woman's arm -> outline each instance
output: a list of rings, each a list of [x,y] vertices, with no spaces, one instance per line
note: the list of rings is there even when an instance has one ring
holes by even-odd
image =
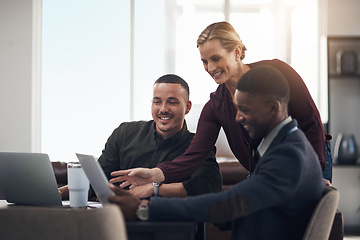
[[[163,162],[157,166],[163,173],[165,178],[165,182],[175,182],[182,181],[188,177],[196,171],[205,161],[209,155],[214,146],[219,134],[220,128],[221,127],[216,118],[216,113],[213,112],[211,98],[208,103],[204,107],[201,113],[198,123],[196,133],[190,145],[183,155],[180,156],[170,162]]]
[[[184,180],[194,173],[205,161],[208,157],[216,142],[221,126],[217,122],[215,114],[213,112],[210,100],[204,107],[200,116],[196,133],[190,145],[183,155],[180,156],[171,161],[161,163],[155,168],[150,169],[140,168],[116,171],[111,174],[114,178],[110,180],[111,184],[117,181],[125,181],[119,186],[122,187],[133,185],[131,188],[153,182],[163,182],[167,183],[172,182],[179,182]]]

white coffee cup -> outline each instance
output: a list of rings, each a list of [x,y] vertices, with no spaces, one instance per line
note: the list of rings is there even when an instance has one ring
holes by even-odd
[[[68,186],[69,192],[70,207],[86,207],[87,205],[88,199],[89,181],[81,166],[82,165],[78,162],[69,162],[67,165]]]

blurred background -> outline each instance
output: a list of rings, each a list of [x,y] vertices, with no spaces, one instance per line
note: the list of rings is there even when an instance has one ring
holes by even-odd
[[[358,12],[360,1],[355,0],[248,0],[93,0],[14,0],[0,0],[0,28],[1,32],[0,47],[0,108],[2,117],[0,127],[0,151],[27,151],[48,153],[53,161],[71,161],[75,159],[75,151],[99,156],[108,137],[121,122],[151,119],[150,110],[153,82],[165,73],[175,73],[184,78],[190,85],[191,99],[198,110],[208,99],[210,94],[217,86],[203,68],[196,45],[197,37],[206,26],[217,21],[229,21],[235,28],[248,50],[244,62],[249,63],[260,60],[277,58],[290,64],[303,78],[319,110],[324,124],[329,126],[329,102],[327,46],[328,36],[360,36]],[[351,123],[344,120],[343,113],[334,115],[343,118],[331,120],[339,125],[332,135],[336,138],[338,132],[352,132],[359,139],[360,127],[356,120],[360,115],[357,107],[360,103],[358,83],[343,91],[334,99],[343,99],[344,94],[350,94]],[[338,105],[332,104],[338,112],[346,102]],[[334,88],[339,88],[343,81],[336,81]]]
[[[152,95],[152,85],[157,78],[166,73],[175,73],[184,78],[189,84],[193,103],[203,105],[209,98],[209,94],[215,90],[217,86],[203,68],[196,45],[197,37],[205,27],[214,22],[227,20],[234,26],[248,50],[244,62],[248,63],[265,59],[278,58],[292,65],[304,79],[315,101],[323,111],[323,120],[327,122],[327,107],[322,105],[320,89],[318,58],[319,31],[318,20],[319,16],[318,1],[308,0],[199,0],[192,1],[180,0],[93,1],[85,0],[72,1],[68,0],[63,1],[43,0],[42,13],[42,119],[41,151],[49,153],[52,160],[70,160],[76,150],[99,155],[108,136],[123,121],[151,119],[150,106]]]

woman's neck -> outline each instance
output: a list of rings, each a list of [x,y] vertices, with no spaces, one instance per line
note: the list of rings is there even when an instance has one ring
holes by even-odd
[[[232,98],[233,98],[235,93],[236,87],[238,81],[241,77],[244,74],[251,69],[250,68],[248,65],[240,63],[239,61],[239,66],[237,74],[226,82],[225,85],[229,92]]]
[[[225,84],[226,87],[230,94],[232,99],[233,99],[235,93],[236,87],[236,83],[233,82],[235,81],[227,81]]]

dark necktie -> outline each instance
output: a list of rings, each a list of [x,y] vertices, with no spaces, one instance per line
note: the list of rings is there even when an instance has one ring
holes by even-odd
[[[258,150],[256,149],[254,149],[253,152],[253,158],[255,162],[256,165],[257,163],[258,162],[260,158],[260,154]]]
[[[252,153],[252,157],[254,164],[255,167],[260,158],[260,155],[257,149],[258,148],[254,149],[253,149]],[[251,177],[252,173],[251,169],[249,172],[249,175],[247,176],[248,178]]]

